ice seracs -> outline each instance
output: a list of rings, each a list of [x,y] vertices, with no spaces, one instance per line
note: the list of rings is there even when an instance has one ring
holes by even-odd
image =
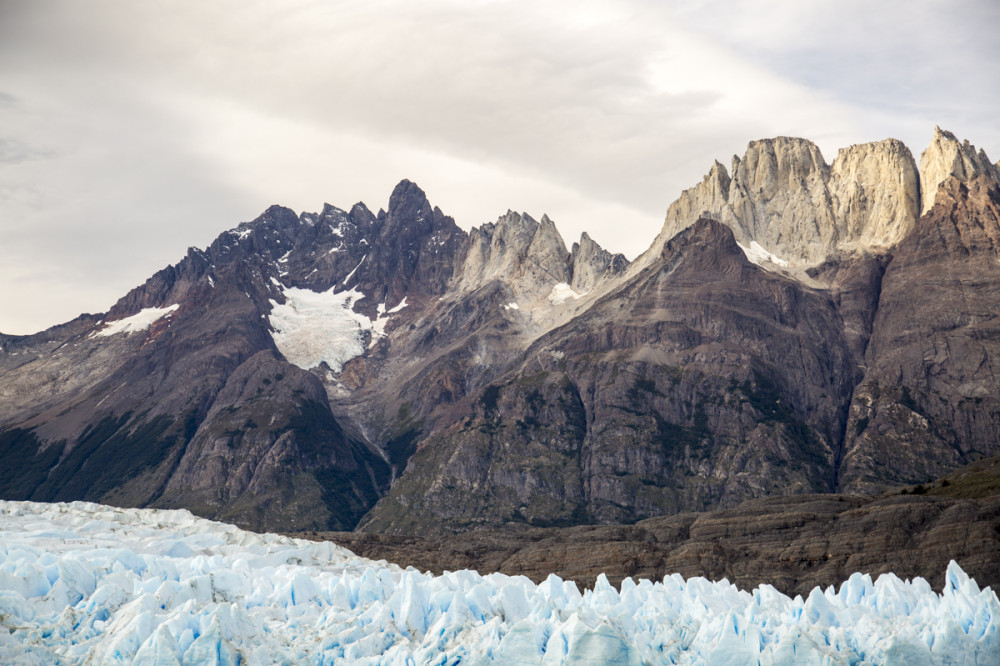
[[[459,571],[437,576],[359,558],[338,546],[254,533],[196,518],[186,511],[121,509],[85,503],[57,504],[0,501],[0,662],[23,664],[94,663],[392,664],[459,663],[781,664],[828,663],[1000,664],[1000,602],[990,589],[981,590],[954,562],[948,568],[943,594],[936,594],[925,581],[855,574],[841,585],[791,599],[766,584],[748,593],[726,583],[671,575],[659,582],[624,580],[617,590],[601,575],[591,591],[552,575],[538,586],[524,577]]]

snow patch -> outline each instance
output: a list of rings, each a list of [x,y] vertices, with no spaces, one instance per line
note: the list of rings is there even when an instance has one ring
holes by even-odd
[[[389,310],[388,310],[387,314],[393,314],[398,312],[407,307],[407,298],[404,296],[400,303]],[[382,304],[383,309],[385,304]]]
[[[345,277],[341,283],[342,285],[346,285],[350,279],[361,266],[364,262],[368,255],[365,255],[355,268]]]
[[[548,297],[549,302],[554,305],[561,304],[570,299],[577,299],[585,295],[577,292],[570,287],[568,283],[556,283],[553,287]]]
[[[755,240],[751,242],[749,247],[737,243],[746,256],[749,261],[758,265],[765,263],[770,263],[782,267],[787,267],[789,262],[775,255],[767,250]]]
[[[35,664],[66,663],[303,663],[428,664],[485,663],[756,664],[853,663],[1000,664],[1000,602],[991,589],[982,590],[953,562],[947,567],[945,589],[939,596],[925,580],[903,581],[889,573],[873,579],[857,572],[841,585],[792,599],[765,584],[748,593],[728,583],[671,575],[658,582],[626,578],[617,589],[601,574],[592,590],[580,591],[576,584],[553,575],[537,586],[525,577],[459,571],[437,576],[361,558],[336,545],[242,531],[230,525],[199,519],[182,510],[121,509],[86,503],[54,504],[0,501],[0,663]]]
[[[168,317],[179,308],[179,303],[163,308],[146,308],[131,316],[111,322],[107,322],[101,330],[91,333],[90,337],[105,337],[123,333],[129,334],[140,331],[148,330],[151,325],[164,317]]]
[[[518,303],[513,301],[509,303],[501,306],[503,310],[518,310],[520,309]]]
[[[384,303],[377,305],[377,318],[371,324],[372,335],[368,347],[370,349],[381,339],[385,337],[385,328],[389,320],[388,314],[392,314],[398,312],[407,306],[406,296],[398,305],[387,311]]]

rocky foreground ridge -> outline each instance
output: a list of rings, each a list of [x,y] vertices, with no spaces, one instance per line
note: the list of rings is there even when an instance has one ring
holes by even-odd
[[[362,204],[301,214],[276,206],[159,272],[100,315],[86,315],[32,336],[0,336],[0,498],[50,501],[83,499],[125,506],[177,507],[263,531],[350,530],[403,534],[630,523],[698,511],[731,509],[748,500],[778,495],[877,493],[895,485],[922,483],[1000,451],[1000,389],[993,363],[1000,357],[1000,172],[982,152],[938,129],[918,166],[907,148],[893,139],[844,149],[832,165],[806,140],[783,138],[752,142],[730,173],[720,164],[670,206],[663,229],[648,251],[631,263],[602,249],[586,235],[568,248],[551,220],[513,212],[465,233],[408,180],[395,187],[386,209],[374,213]]]
[[[728,581],[745,590],[767,583],[789,595],[807,595],[815,587],[834,586],[856,570],[875,575],[892,572],[902,578],[922,577],[939,590],[945,585],[941,567],[954,560],[982,586],[1000,586],[1000,561],[996,556],[1000,538],[1000,456],[981,460],[933,482],[895,489],[878,496],[831,494],[786,495],[749,500],[730,509],[656,517],[625,525],[586,525],[560,528],[482,529],[442,538],[357,532],[311,532],[298,536],[319,540],[331,540],[363,556],[436,573],[466,569],[526,576],[539,583],[552,573],[591,587],[602,573],[617,587],[624,578],[659,580],[674,573]]]

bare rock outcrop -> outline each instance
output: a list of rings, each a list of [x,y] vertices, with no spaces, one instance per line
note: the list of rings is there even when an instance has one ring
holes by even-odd
[[[661,580],[665,575],[701,576],[716,580],[724,578],[745,590],[766,583],[790,595],[807,594],[816,586],[838,585],[856,571],[874,577],[890,571],[903,578],[923,577],[939,591],[944,585],[944,571],[952,558],[981,585],[996,588],[1000,579],[1000,460],[996,457],[980,461],[931,484],[898,489],[877,498],[837,494],[785,496],[754,499],[729,509],[651,518],[629,525],[585,525],[561,528],[520,528],[515,525],[503,530],[477,530],[442,539],[424,536],[353,533],[308,533],[295,536],[334,541],[361,555],[434,572],[470,568],[485,574],[497,571],[510,575],[524,575],[539,583],[552,573],[589,587],[603,573],[616,585],[624,578]]]
[[[602,282],[613,278],[621,274],[628,267],[628,262],[622,254],[612,254],[593,241],[585,231],[581,236],[579,243],[574,243],[570,255],[570,265],[572,277],[570,286],[576,293],[586,293]]]
[[[920,161],[921,214],[926,213],[934,204],[938,188],[948,177],[955,177],[961,182],[968,182],[980,176],[984,176],[989,180],[1000,185],[1000,167],[990,161],[983,150],[976,151],[975,147],[967,140],[961,143],[953,133],[935,127],[933,138],[928,148],[922,153]]]
[[[701,217],[714,218],[730,227],[739,243],[747,248],[756,242],[782,265],[817,266],[832,255],[858,252],[879,253],[898,244],[910,231],[919,216],[929,210],[940,182],[952,175],[964,183],[982,175],[1000,184],[1000,171],[981,150],[957,140],[953,134],[936,128],[931,144],[922,154],[919,171],[910,150],[898,140],[892,139],[856,145],[840,150],[832,165],[827,165],[816,145],[803,139],[780,137],[751,142],[742,159],[734,156],[731,177],[722,164],[716,161],[701,183],[687,190],[668,208],[663,228],[651,248],[636,262],[633,273],[650,264],[666,241]]]
[[[898,140],[888,139],[883,141],[852,146],[841,150],[831,166],[829,188],[841,237],[837,249],[868,251],[887,248],[897,244],[912,228],[919,214],[919,177],[914,160],[908,148]]]
[[[545,215],[539,223],[528,215],[510,211],[495,222],[471,230],[469,251],[458,276],[459,288],[469,292],[491,281],[497,280],[511,286],[519,301],[532,302],[548,294],[553,285],[570,281],[569,253],[553,222]]]
[[[742,160],[735,160],[728,204],[732,220],[722,219],[733,229],[738,241],[744,244],[756,241],[767,250],[787,261],[812,264],[822,261],[839,239],[839,232],[828,187],[829,169],[816,145],[804,139],[780,137],[750,143]]]

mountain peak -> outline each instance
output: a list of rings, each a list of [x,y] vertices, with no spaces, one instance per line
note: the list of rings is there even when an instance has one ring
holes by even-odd
[[[425,206],[429,207],[428,201],[425,193],[419,186],[408,180],[404,179],[397,184],[390,196],[388,211],[389,216],[394,216],[406,215],[415,213]]]
[[[938,184],[950,175],[967,181],[981,174],[1000,184],[1000,168],[968,142],[961,142],[951,133],[936,126],[931,146],[922,155],[919,170],[911,151],[898,139],[887,139],[841,148],[831,166],[826,164],[818,147],[806,139],[779,137],[750,141],[743,157],[734,156],[731,174],[716,160],[700,183],[685,191],[669,206],[662,230],[651,247],[635,264],[636,270],[655,261],[667,240],[702,217],[715,219],[729,226],[740,244],[758,243],[763,249],[789,261],[795,269],[818,265],[834,253],[883,250],[898,244],[914,226],[916,219],[932,205]]]
[[[967,140],[960,142],[953,133],[936,126],[930,145],[922,154],[920,159],[921,203],[921,214],[926,213],[934,204],[937,190],[941,183],[952,175],[962,181],[971,181],[979,175],[983,175],[1000,185],[1000,169],[991,162],[983,150],[978,150]]]
[[[570,255],[570,265],[572,278],[570,285],[575,292],[582,293],[589,292],[604,278],[618,275],[624,272],[630,262],[621,254],[612,254],[604,249],[585,232],[582,232],[579,243],[574,243]]]
[[[711,218],[705,217],[699,219],[681,234],[667,244],[663,252],[663,256],[667,256],[676,252],[683,248],[704,248],[709,247],[727,254],[744,256],[737,243],[732,229],[723,223]]]
[[[837,248],[844,250],[861,250],[890,247],[899,242],[912,228],[919,214],[919,172],[910,150],[899,140],[890,138],[883,140],[854,145],[840,150],[832,165],[829,185],[835,218],[840,226]]]

